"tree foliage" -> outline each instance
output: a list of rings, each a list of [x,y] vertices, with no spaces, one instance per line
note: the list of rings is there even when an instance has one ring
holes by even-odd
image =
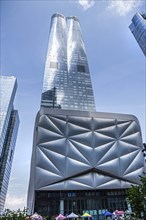
[[[25,208],[22,210],[18,209],[17,211],[13,211],[9,209],[5,209],[5,210],[2,216],[0,216],[0,220],[24,220],[27,216],[27,209]]]
[[[128,199],[131,205],[132,211],[135,212],[136,216],[139,217],[140,217],[141,213],[143,213],[145,217],[146,215],[146,177],[140,177],[141,184],[136,186],[132,185],[131,188],[128,189]]]

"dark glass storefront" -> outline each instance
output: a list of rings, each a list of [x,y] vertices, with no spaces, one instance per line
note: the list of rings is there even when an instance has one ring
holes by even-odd
[[[63,215],[69,214],[72,212],[82,215],[86,211],[91,214],[94,218],[95,219],[102,219],[100,215],[102,214],[102,210],[106,210],[106,209],[112,212],[115,210],[127,210],[126,192],[125,188],[124,190],[119,189],[119,190],[94,190],[74,191],[36,191],[35,198],[35,211],[44,216],[48,216],[50,220],[51,218],[56,216],[60,213],[65,214]]]

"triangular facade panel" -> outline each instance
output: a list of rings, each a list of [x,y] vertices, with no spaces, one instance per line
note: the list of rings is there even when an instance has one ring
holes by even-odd
[[[124,135],[125,131],[127,131],[131,123],[131,121],[125,121],[121,120],[123,121],[118,121],[117,128],[117,130],[119,137],[124,137],[125,133]]]
[[[70,142],[71,143],[75,146],[78,151],[82,154],[86,161],[87,160],[90,164],[94,164],[94,155],[93,148],[90,146],[85,145],[79,142],[73,140],[69,140]]]
[[[59,181],[59,180],[63,178],[59,176],[61,175],[58,175],[53,172],[52,172],[42,169],[41,168],[36,166],[35,171],[35,189],[38,189],[45,186],[57,181]],[[42,178],[39,177],[41,176]]]
[[[48,142],[42,143],[38,145],[40,148],[43,148],[48,150],[59,154],[64,155],[66,154],[66,143],[67,145],[66,141],[67,142],[66,138],[62,137],[62,138],[54,140],[50,140],[50,142],[48,139]]]
[[[64,134],[65,136],[66,132],[66,118],[64,117],[57,117],[57,118],[52,116],[48,116],[49,120],[51,121],[55,128],[56,127],[58,130],[59,128],[60,133]]]
[[[50,151],[46,149],[42,148],[42,150],[41,148],[42,152],[46,155],[45,161],[46,160],[47,160],[46,158],[53,163],[56,168],[57,169],[59,170],[61,174],[60,176],[63,176],[61,177],[65,176],[65,170],[64,168],[66,164],[66,157],[63,155]],[[47,168],[48,171],[51,171],[49,165]]]
[[[96,147],[111,143],[111,142],[115,142],[115,138],[114,137],[110,137],[100,133],[96,132],[94,132],[93,139],[94,147]]]
[[[92,147],[92,135],[93,137],[92,131],[87,132],[83,133],[82,133],[78,135],[70,136],[69,139],[77,142],[82,144],[86,146]]]
[[[121,171],[119,162],[119,158],[117,158],[115,159],[104,162],[104,160],[101,161],[101,163],[100,161],[96,167],[97,169],[105,172],[109,173],[110,176],[111,174],[115,176],[121,176]]]
[[[93,130],[96,131],[100,130],[101,129],[108,128],[111,129],[109,128],[116,125],[116,119],[98,118],[99,119],[95,118],[93,120]]]
[[[82,153],[81,151],[80,153],[80,148],[76,147],[76,145],[75,145],[69,141],[68,140],[67,147],[67,157],[75,160],[79,161],[88,165],[90,165],[90,161],[87,159],[86,158]]]
[[[140,140],[140,132],[135,132],[137,133],[130,134],[125,137],[122,137],[121,140],[125,142],[130,144],[137,145],[137,146],[141,144],[139,140]]]
[[[99,131],[97,132],[108,137],[115,138],[117,138],[117,130],[116,125],[111,126],[109,127],[96,130],[97,131]]]
[[[45,143],[49,141],[59,139],[63,137],[62,135],[55,132],[53,132],[49,130],[45,129],[41,127],[38,127],[38,128],[37,143],[40,144],[41,143]]]
[[[70,177],[86,171],[87,170],[92,168],[92,166],[81,162],[70,158],[66,158],[66,177]]]
[[[129,154],[136,151],[139,151],[140,147],[139,149],[139,145],[138,147],[135,143],[135,145],[131,144],[128,143],[128,145],[125,141],[119,140],[119,150],[120,156],[128,155]]]
[[[117,143],[113,142],[112,143],[110,142],[108,143],[95,148],[94,151],[95,162],[95,166],[97,166],[99,164],[104,163],[110,160],[116,159],[119,156],[118,151]]]
[[[135,133],[139,132],[138,126],[137,128],[135,121],[134,123],[134,121],[131,121],[131,122],[127,128],[127,130],[126,128],[124,132],[123,130],[123,134],[121,135],[121,139],[122,138],[133,135]]]
[[[53,132],[54,134],[54,132],[58,134],[63,135],[62,131],[57,127],[59,126],[57,126],[52,122],[51,118],[46,115],[43,115],[40,120],[39,125],[38,123],[38,127],[41,127],[48,130]]]
[[[85,117],[81,118],[80,116],[73,117],[75,116],[69,116],[68,119],[68,124],[76,125],[80,127],[85,129],[86,130],[91,130],[93,126],[93,122],[91,121],[94,120],[90,117]]]
[[[62,173],[60,171],[45,154],[41,149],[42,148],[38,148],[36,152],[36,166],[41,168],[42,169],[43,169],[50,172],[54,173],[54,174],[62,176]]]
[[[53,184],[49,184],[45,186],[40,187],[39,190],[42,191],[56,190],[61,189],[59,190],[64,189],[65,189],[65,183],[63,180],[62,182],[58,182]]]
[[[70,137],[83,134],[84,132],[85,134],[91,131],[88,129],[75,124],[68,123],[67,130],[68,128],[68,133],[66,134]]]
[[[131,156],[133,159],[127,168],[124,173],[124,176],[127,176],[128,173],[133,173],[133,172],[142,168],[143,168],[143,159],[142,161],[140,160],[141,156],[141,152],[135,152],[131,153]]]

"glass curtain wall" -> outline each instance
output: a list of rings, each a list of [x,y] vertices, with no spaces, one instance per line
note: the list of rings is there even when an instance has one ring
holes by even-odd
[[[96,218],[100,218],[100,215],[107,209],[112,212],[116,210],[126,210],[127,208],[126,195],[126,190],[118,189],[120,190],[104,190],[98,191],[94,190],[88,191],[87,190],[81,191],[46,191],[42,191],[36,192],[36,205],[35,207],[37,212],[41,213],[42,215],[46,215],[50,218],[57,215],[57,214],[61,213],[64,215],[69,214],[72,212],[77,213],[75,214],[81,215],[85,212],[87,212]]]
[[[66,17],[60,14],[53,14],[51,21],[50,35],[48,48],[45,67],[43,86],[42,96],[41,101],[41,107],[69,109],[76,110],[95,111],[95,106],[92,87],[90,75],[86,53],[84,44],[81,32],[79,21],[76,17]]]

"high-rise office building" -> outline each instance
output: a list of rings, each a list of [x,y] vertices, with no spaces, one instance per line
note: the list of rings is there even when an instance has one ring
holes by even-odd
[[[17,86],[17,82],[15,77],[11,76],[1,76],[0,79],[0,215],[4,210],[4,208],[7,191],[8,187],[10,174],[12,165],[13,157],[15,148],[15,144],[18,130],[19,122],[19,118],[17,110],[14,110],[14,106],[13,105]]]
[[[65,17],[59,14],[52,15],[50,34],[49,47],[46,62],[41,107],[37,115],[35,124],[30,176],[27,205],[29,209],[30,213],[37,212],[50,218],[55,216],[60,213],[65,215],[74,212],[81,215],[87,210],[96,219],[102,218],[102,213],[106,208],[110,211],[127,209],[126,190],[133,184],[139,184],[139,175],[142,175],[144,170],[144,160],[142,150],[143,147],[140,126],[137,118],[131,115],[121,114],[95,112],[95,107],[92,88],[84,45],[82,38],[78,19],[74,17],[67,18],[67,24]]]
[[[133,16],[131,25],[129,27],[135,38],[144,54],[146,57],[146,13],[137,13]]]
[[[50,36],[45,68],[42,97],[41,102],[42,107],[80,110],[95,111],[95,106],[92,87],[89,70],[87,58],[83,41],[79,22],[76,17],[70,17],[66,18],[60,14],[53,14],[51,22]]]

